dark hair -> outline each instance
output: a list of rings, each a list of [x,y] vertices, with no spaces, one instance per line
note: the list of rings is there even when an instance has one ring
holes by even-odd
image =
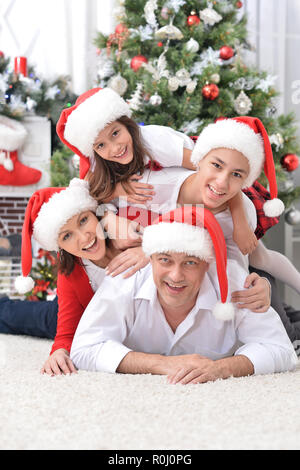
[[[125,165],[103,159],[94,150],[95,166],[94,171],[88,173],[88,179],[90,186],[90,195],[99,202],[105,201],[113,195],[117,182],[121,183],[126,192],[129,192],[129,186],[128,179],[136,173],[143,174],[145,165],[144,158],[147,153],[150,160],[150,168],[153,161],[153,159],[142,139],[139,126],[130,118],[126,116],[123,116],[115,120],[126,127],[132,138],[133,146],[133,158],[131,162]]]
[[[57,268],[58,272],[65,275],[70,275],[73,270],[75,266],[75,264],[79,264],[79,259],[73,255],[66,251],[60,248],[59,252]]]

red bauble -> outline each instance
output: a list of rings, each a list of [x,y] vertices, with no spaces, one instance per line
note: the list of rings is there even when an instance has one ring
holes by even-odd
[[[187,21],[187,25],[190,26],[194,26],[199,24],[200,23],[200,19],[196,14],[192,14],[188,16]]]
[[[162,47],[163,45],[163,43],[162,42],[158,42],[157,45],[158,47]]]
[[[225,46],[227,45],[220,47],[220,58],[223,60],[227,60],[233,57],[234,53],[234,50],[229,46]]]
[[[209,83],[211,84],[206,84],[202,89],[202,94],[206,99],[210,100],[214,100],[218,97],[219,93],[219,89],[217,85],[213,83]]]
[[[4,58],[4,55],[3,51],[0,51],[0,58]]]
[[[143,63],[147,63],[148,61],[148,60],[145,56],[141,55],[136,55],[138,56],[134,56],[131,61],[130,66],[134,71],[135,72],[141,67]]]
[[[293,154],[285,154],[281,159],[281,161],[280,161],[283,168],[290,172],[296,170],[299,165],[299,159],[297,155]]]
[[[237,1],[235,5],[237,9],[238,8],[241,8],[243,5],[242,1]]]
[[[127,33],[128,31],[128,30],[127,26],[121,23],[117,25],[115,29],[115,33],[118,34]]]

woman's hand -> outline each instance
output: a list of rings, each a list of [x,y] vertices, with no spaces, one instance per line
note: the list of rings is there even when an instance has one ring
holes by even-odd
[[[136,247],[134,248],[129,248],[118,255],[107,265],[106,270],[106,274],[113,277],[131,268],[132,268],[123,275],[123,278],[128,278],[134,274],[140,269],[146,266],[149,262],[149,258],[144,253],[141,247]]]
[[[73,363],[70,358],[69,352],[64,349],[58,349],[51,354],[43,366],[40,372],[43,374],[45,373],[52,376],[65,374],[65,375],[73,373],[78,373]]]
[[[115,190],[113,194],[113,198],[119,197],[122,198],[126,198],[128,203],[138,204],[142,204],[152,200],[152,196],[155,195],[154,189],[152,185],[145,183],[140,183],[139,181],[142,177],[142,175],[137,175],[137,174],[130,177],[128,181],[130,188],[130,192],[126,191],[120,182],[116,184]]]
[[[246,308],[254,312],[258,313],[262,313],[267,311],[270,306],[271,300],[271,293],[270,284],[267,279],[261,277],[256,273],[252,273],[247,276],[244,286],[247,290],[233,292],[230,300],[238,305],[235,305],[239,308]]]

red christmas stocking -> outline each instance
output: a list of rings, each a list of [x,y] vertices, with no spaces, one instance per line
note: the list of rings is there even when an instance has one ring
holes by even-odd
[[[27,132],[22,124],[14,120],[0,115],[0,185],[23,186],[34,184],[38,182],[42,175],[41,171],[27,166],[21,163],[18,159],[18,154],[17,150],[21,148],[27,136]]]

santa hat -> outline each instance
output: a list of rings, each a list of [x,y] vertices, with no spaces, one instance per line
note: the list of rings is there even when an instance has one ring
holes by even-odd
[[[266,216],[271,217],[278,217],[284,210],[284,205],[282,201],[277,198],[278,194],[275,169],[271,145],[265,128],[263,124],[258,118],[246,116],[242,116],[228,119],[220,119],[204,128],[198,138],[190,159],[195,166],[213,149],[220,148],[227,148],[236,150],[240,152],[248,159],[250,170],[249,174],[244,184],[243,188],[251,186],[260,175],[263,169],[269,183],[269,188],[271,199],[265,203],[263,207]]]
[[[32,266],[32,252],[31,237],[33,236],[42,248],[49,251],[58,251],[59,249],[57,241],[60,229],[65,225],[67,221],[75,215],[88,210],[96,211],[97,203],[90,195],[88,182],[74,177],[68,188],[44,188],[37,191],[31,196],[26,209],[24,222],[22,231],[21,263],[23,276],[17,276],[15,283],[15,288],[21,295],[33,289],[34,281],[29,276]]]
[[[221,227],[214,216],[209,210],[196,206],[184,206],[159,216],[153,224],[148,226],[144,229],[142,247],[146,255],[150,256],[155,253],[172,252],[181,253],[185,253],[189,256],[197,257],[209,263],[215,259],[216,263],[221,299],[216,305],[213,310],[214,316],[220,320],[225,321],[233,319],[234,315],[234,307],[232,303],[227,302],[228,290],[228,282],[226,270],[227,266],[227,253],[225,239]]]
[[[80,178],[84,178],[94,157],[93,146],[95,140],[100,131],[102,130],[110,123],[125,115],[131,118],[131,111],[128,105],[120,95],[110,88],[100,89],[102,88],[94,88],[87,91],[78,97],[74,106],[64,109],[61,114],[56,127],[57,133],[62,142],[68,146],[73,152],[80,156]]]

